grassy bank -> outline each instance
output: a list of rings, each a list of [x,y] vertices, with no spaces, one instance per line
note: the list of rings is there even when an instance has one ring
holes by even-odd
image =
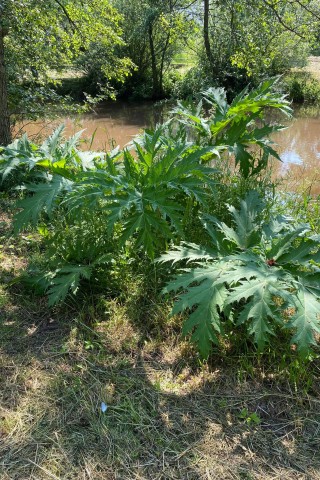
[[[0,410],[0,478],[4,480],[23,479],[235,479],[320,479],[319,361],[300,365],[290,355],[277,358],[267,353],[263,358],[253,354],[240,355],[235,352],[227,357],[213,355],[210,364],[200,364],[191,346],[179,338],[180,324],[167,318],[168,304],[139,303],[139,291],[120,302],[88,294],[80,307],[70,302],[54,309],[48,309],[46,298],[33,296],[12,282],[27,263],[29,256],[38,254],[39,246],[36,236],[12,237],[9,203],[2,203],[0,222],[1,249],[0,268],[0,353]],[[101,401],[109,405],[105,414],[101,410]]]
[[[294,69],[284,77],[284,86],[293,102],[302,104],[303,103],[309,105],[319,105],[320,101],[320,57],[314,56],[308,57],[308,62],[306,67],[299,69]]]

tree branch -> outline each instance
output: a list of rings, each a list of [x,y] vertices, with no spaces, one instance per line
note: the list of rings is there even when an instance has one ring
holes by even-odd
[[[61,8],[71,26],[73,30],[74,31],[80,30],[79,29],[74,21],[73,21],[65,7],[59,0],[54,0],[57,5]]]
[[[265,5],[270,8],[271,11],[273,12],[277,19],[280,24],[288,31],[289,31],[297,36],[303,40],[305,40],[305,36],[292,27],[286,24],[283,20],[283,19],[275,7],[275,6],[270,3],[270,1],[266,0],[262,0]]]

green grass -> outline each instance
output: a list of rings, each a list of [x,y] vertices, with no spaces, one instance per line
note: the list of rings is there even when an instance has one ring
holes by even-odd
[[[187,50],[179,53],[174,56],[172,63],[172,67],[178,71],[181,75],[185,75],[189,70],[197,64],[197,61],[195,53],[189,50]]]
[[[174,56],[174,58],[172,64],[175,65],[193,66],[197,63],[196,62],[195,54],[192,52],[185,51],[187,52],[182,52]]]
[[[27,258],[40,252],[36,238],[28,237],[12,238],[8,203],[2,206],[0,229],[1,258],[0,266],[0,479],[4,480],[153,479],[318,479],[320,468],[319,360],[315,358],[303,364],[298,363],[293,351],[286,354],[268,353],[262,357],[245,351],[245,344],[237,351],[230,351],[227,344],[222,354],[213,356],[209,364],[201,364],[189,344],[180,339],[180,318],[168,319],[169,305],[165,303],[156,304],[152,296],[145,298],[142,284],[128,290],[128,295],[119,301],[100,295],[91,295],[49,310],[46,299],[34,295],[17,284],[9,284],[25,267]],[[108,404],[108,410],[102,414],[101,402]]]

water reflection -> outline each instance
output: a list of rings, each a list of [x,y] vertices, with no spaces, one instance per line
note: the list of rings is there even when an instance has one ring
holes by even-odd
[[[30,122],[25,125],[19,125],[18,131],[22,128],[26,131],[29,137],[36,139],[43,138],[51,134],[54,129],[63,122],[65,125],[65,132],[66,136],[70,136],[83,129],[82,140],[82,148],[90,148],[96,150],[107,150],[112,146],[119,145],[122,147],[130,141],[134,135],[138,133],[143,129],[159,123],[163,121],[165,109],[163,104],[156,105],[152,102],[138,102],[133,103],[117,101],[118,102],[109,102],[99,107],[95,113],[86,114],[76,117],[67,117],[52,121],[42,121]]]
[[[277,143],[276,151],[277,150],[283,163],[277,166],[276,170],[278,176],[285,178],[286,189],[293,191],[308,192],[312,194],[320,194],[320,115],[314,118],[299,116],[299,112],[296,112],[296,118],[289,123],[287,129],[277,133],[273,136],[273,140]]]
[[[133,136],[144,128],[163,121],[166,113],[169,109],[169,105],[155,105],[151,102],[141,102],[131,103],[117,101],[103,105],[96,113],[84,115],[80,118],[67,118],[52,122],[37,122],[26,125],[25,129],[30,137],[39,135],[43,137],[49,135],[55,127],[63,121],[66,126],[66,135],[71,135],[84,128],[82,148],[101,150],[106,150],[115,145],[123,146],[129,142]],[[290,191],[305,191],[314,194],[320,194],[320,112],[313,110],[300,110],[296,112],[294,120],[287,121],[288,128],[273,135],[273,139],[277,144],[276,148],[283,162],[274,162],[275,175],[284,179],[283,187]]]

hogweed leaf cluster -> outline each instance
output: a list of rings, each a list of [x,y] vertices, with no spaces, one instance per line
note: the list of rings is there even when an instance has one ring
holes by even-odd
[[[205,226],[212,237],[212,248],[201,247],[193,244],[176,246],[160,258],[159,262],[182,266],[177,275],[165,286],[164,293],[175,292],[177,297],[172,313],[187,312],[187,319],[184,324],[183,333],[190,334],[203,357],[208,357],[213,344],[218,345],[223,337],[225,328],[232,319],[234,328],[244,328],[248,337],[253,339],[259,350],[263,350],[277,332],[279,328],[291,334],[291,343],[295,344],[300,353],[305,355],[315,343],[315,334],[320,333],[320,289],[319,284],[320,270],[317,266],[319,259],[319,240],[317,236],[312,236],[307,225],[293,227],[290,223],[281,220],[264,225],[261,216],[261,203],[255,194],[250,194],[241,204],[240,210],[231,208],[235,226],[230,227],[212,217],[205,217]]]
[[[125,149],[120,155],[113,158],[109,157],[106,168],[87,173],[74,185],[71,193],[66,199],[64,203],[79,211],[88,208],[102,215],[111,235],[116,224],[121,223],[121,233],[118,239],[120,247],[133,238],[138,247],[142,247],[152,259],[157,251],[165,249],[166,243],[176,235],[183,237],[183,223],[185,199],[190,198],[199,203],[204,203],[214,185],[214,169],[202,163],[202,157],[211,151],[211,147],[197,147],[184,142],[174,143],[162,135],[164,127],[158,127],[155,131],[148,133],[132,144],[130,149]]]
[[[202,99],[196,107],[180,101],[179,107],[174,110],[178,120],[190,133],[190,137],[199,145],[211,145],[233,157],[235,163],[244,179],[259,173],[267,167],[270,156],[280,159],[269,136],[273,133],[286,128],[281,125],[269,125],[263,120],[267,109],[278,109],[288,116],[292,115],[292,110],[288,101],[284,95],[275,92],[274,88],[278,81],[278,77],[266,81],[250,92],[246,88],[228,105],[226,93],[222,88],[210,88],[202,93]],[[209,115],[206,111],[210,109]]]

